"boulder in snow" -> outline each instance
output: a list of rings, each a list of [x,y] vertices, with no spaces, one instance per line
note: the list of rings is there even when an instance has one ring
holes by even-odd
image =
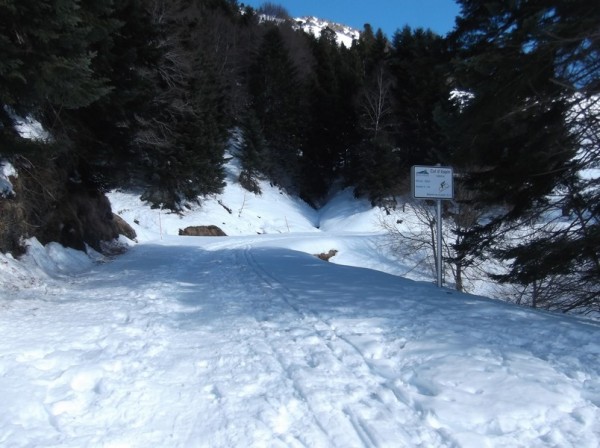
[[[218,226],[212,225],[207,226],[190,226],[183,229],[179,229],[179,235],[188,236],[227,236]]]

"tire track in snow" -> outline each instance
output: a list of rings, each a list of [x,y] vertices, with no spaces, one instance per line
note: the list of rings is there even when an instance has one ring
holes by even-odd
[[[407,446],[427,446],[450,447],[457,445],[447,435],[428,424],[429,417],[393,384],[393,379],[381,374],[359,347],[339,332],[336,327],[323,318],[315,310],[305,310],[300,306],[301,298],[262,266],[248,246],[243,253],[248,265],[270,293],[279,299],[309,327],[314,339],[309,349],[312,353],[311,357],[318,357],[316,352],[326,350],[329,363],[333,362],[337,363],[335,375],[345,374],[350,398],[342,407],[341,413],[350,424],[357,440],[364,446],[402,446],[400,440],[404,440]],[[305,390],[307,386],[297,379],[293,378],[297,388],[307,402],[311,401],[314,391]],[[287,370],[294,368],[293,362],[288,359],[290,352],[278,354],[283,368]],[[309,404],[317,420],[321,420],[324,412]],[[312,370],[319,369],[319,362],[312,362]],[[323,428],[326,432],[331,433],[331,429]],[[331,376],[326,372],[319,372],[327,376]],[[291,371],[287,375],[294,377]]]

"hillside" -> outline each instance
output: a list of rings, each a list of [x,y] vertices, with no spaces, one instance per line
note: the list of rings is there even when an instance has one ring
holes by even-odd
[[[431,275],[425,266],[415,268],[413,259],[416,254],[399,254],[390,249],[390,241],[382,223],[396,221],[401,217],[405,219],[405,226],[409,226],[412,220],[406,218],[410,212],[387,215],[384,210],[371,205],[368,200],[355,198],[351,188],[340,190],[333,189],[324,206],[316,210],[300,199],[270,185],[269,181],[258,181],[263,194],[257,195],[243,189],[238,181],[241,170],[240,161],[230,153],[226,167],[226,186],[222,194],[209,196],[203,199],[200,204],[190,203],[184,213],[177,213],[148,208],[135,193],[114,191],[108,194],[114,211],[132,225],[138,236],[140,244],[175,235],[188,226],[217,225],[228,235],[227,242],[219,245],[236,247],[249,243],[260,246],[275,244],[310,254],[317,254],[337,249],[337,255],[329,260],[334,263],[373,269],[396,275],[404,275],[417,280],[433,281]],[[424,252],[419,256],[426,257],[428,253]]]

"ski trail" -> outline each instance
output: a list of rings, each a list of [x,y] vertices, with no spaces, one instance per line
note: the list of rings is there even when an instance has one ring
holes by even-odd
[[[26,291],[4,301],[0,318],[0,388],[3,400],[0,416],[0,446],[23,448],[32,446],[69,448],[93,446],[140,448],[150,446],[174,448],[243,446],[311,448],[513,446],[596,446],[598,430],[597,326],[520,310],[467,297],[447,298],[444,291],[365,270],[326,264],[305,254],[284,249],[251,247],[258,240],[249,238],[246,245],[214,250],[223,240],[194,246],[191,240],[180,238],[163,243],[141,244],[111,262],[94,266],[90,272],[52,283],[45,294],[36,298]],[[530,332],[543,335],[532,340]]]
[[[260,309],[267,309],[269,304],[259,303],[263,298],[249,294],[253,287],[248,277],[245,263],[238,262],[241,251],[233,250],[207,252],[197,249],[189,249],[175,263],[165,259],[161,250],[152,271],[144,274],[145,279],[171,279],[166,282],[153,280],[142,288],[138,288],[145,315],[167,316],[160,323],[172,329],[170,334],[153,334],[152,339],[168,339],[168,347],[163,351],[169,364],[177,367],[177,376],[169,366],[165,382],[168,387],[178,378],[187,385],[181,389],[196,397],[194,409],[183,409],[175,404],[175,410],[163,414],[158,422],[152,417],[153,424],[162,427],[168,424],[174,434],[186,434],[186,446],[241,446],[251,442],[252,446],[271,445],[275,440],[283,446],[345,446],[345,442],[336,445],[329,439],[304,398],[296,388],[269,337],[269,328]],[[126,320],[148,326],[148,321],[130,312]],[[159,366],[145,366],[148,370],[157,371]],[[151,262],[151,256],[145,253],[144,258]],[[159,390],[155,383],[151,388]]]
[[[15,328],[29,324],[41,330],[32,336],[4,326],[6,338],[32,339],[28,345],[41,348],[23,353],[3,353],[3,359],[14,358],[14,368],[9,368],[1,381],[12,381],[12,371],[25,372],[32,386],[31,395],[38,396],[39,407],[30,410],[37,431],[31,428],[30,435],[46,442],[42,446],[94,446],[100,442],[98,428],[102,428],[102,441],[107,446],[227,447],[232,446],[329,446],[329,442],[287,376],[254,314],[253,302],[247,299],[246,287],[234,250],[213,253],[191,248],[176,251],[177,259],[171,258],[172,250],[158,247],[138,247],[122,258],[98,267],[92,272],[65,285],[60,301],[37,303],[30,313],[15,307]],[[27,441],[14,440],[9,431],[0,436],[2,446],[30,446]],[[135,428],[148,428],[141,436]],[[84,297],[77,291],[87,291]]]
[[[283,366],[289,371],[289,375],[294,378],[300,392],[309,402],[316,397],[315,404],[311,406],[316,415],[317,420],[330,422],[326,427],[332,440],[336,440],[337,433],[334,428],[343,428],[344,433],[351,431],[355,434],[357,446],[379,447],[394,446],[456,446],[452,440],[429,424],[430,416],[425,413],[394,385],[394,379],[381,374],[379,370],[357,346],[344,336],[324,317],[315,311],[302,306],[302,299],[263,267],[251,248],[246,248],[244,255],[248,265],[263,284],[267,294],[274,297],[268,302],[274,304],[279,299],[279,306],[274,308],[273,315],[281,308],[291,310],[302,323],[302,328],[276,328],[294,335],[291,341],[277,339],[273,349],[280,352],[279,357]],[[325,408],[320,403],[318,388],[326,383],[332,388],[332,383],[339,383],[339,405]],[[388,345],[388,341],[380,339],[378,344],[382,347]],[[307,377],[321,379],[322,385],[315,380],[306,381]],[[298,359],[299,347],[302,359]],[[287,316],[284,322],[291,321]]]

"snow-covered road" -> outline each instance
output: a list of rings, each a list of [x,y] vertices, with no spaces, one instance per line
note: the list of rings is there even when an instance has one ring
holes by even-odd
[[[303,447],[597,447],[600,442],[600,326],[592,322],[531,311],[446,290],[378,272],[323,262],[309,255],[281,248],[257,247],[256,238],[218,239],[169,237],[166,241],[141,244],[111,262],[97,265],[75,277],[59,278],[38,286],[16,290],[0,302],[0,447]]]

